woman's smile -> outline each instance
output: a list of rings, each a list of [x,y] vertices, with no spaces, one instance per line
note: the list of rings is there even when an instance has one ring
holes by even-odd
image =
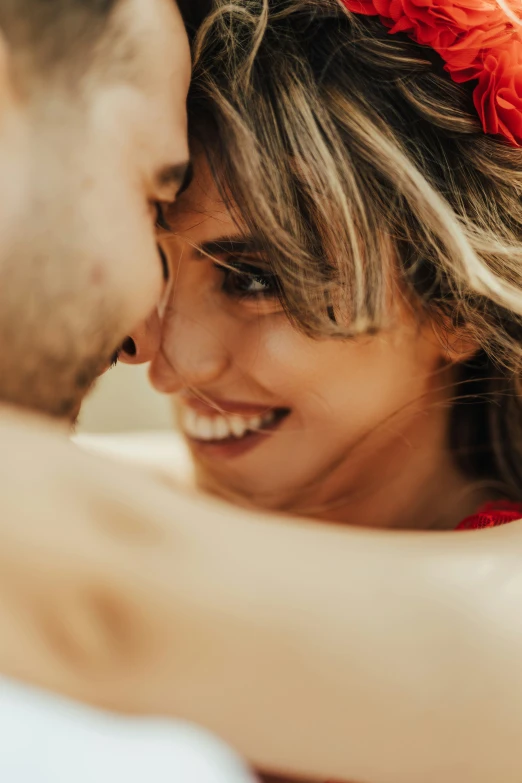
[[[267,437],[280,427],[282,423],[290,414],[290,410],[286,408],[276,408],[265,405],[222,400],[206,401],[201,398],[183,395],[179,397],[178,404],[179,424],[192,449],[205,458],[233,458],[241,456],[263,444]]]

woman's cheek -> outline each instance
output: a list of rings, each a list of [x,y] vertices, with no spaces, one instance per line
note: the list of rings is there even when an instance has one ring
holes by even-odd
[[[320,356],[318,350],[321,344],[301,334],[289,324],[285,316],[271,318],[272,323],[265,325],[261,337],[261,343],[254,366],[258,382],[268,390],[283,395],[297,393],[304,383],[309,388],[314,376],[317,377],[317,366],[320,362]]]

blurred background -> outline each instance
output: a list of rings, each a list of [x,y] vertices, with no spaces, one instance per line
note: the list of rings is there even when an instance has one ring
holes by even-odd
[[[154,392],[148,381],[146,365],[137,366],[119,365],[101,378],[85,404],[79,422],[78,433],[100,433],[104,434],[128,432],[161,431],[172,429],[172,418],[168,397]]]

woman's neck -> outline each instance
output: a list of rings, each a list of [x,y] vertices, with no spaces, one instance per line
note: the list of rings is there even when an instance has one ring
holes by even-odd
[[[454,528],[488,499],[483,488],[461,474],[447,446],[447,409],[437,408],[428,413],[424,411],[406,423],[394,422],[393,429],[389,427],[369,436],[361,446],[333,468],[313,489],[306,492],[287,509],[293,513],[330,521],[376,528],[441,530]]]

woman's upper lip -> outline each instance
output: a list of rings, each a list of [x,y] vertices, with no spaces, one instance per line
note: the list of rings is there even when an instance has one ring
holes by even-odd
[[[267,404],[262,405],[258,404],[235,401],[213,398],[202,399],[197,397],[183,395],[180,399],[183,404],[205,415],[219,415],[224,412],[231,415],[250,416],[257,416],[264,415],[275,409],[274,406]]]

